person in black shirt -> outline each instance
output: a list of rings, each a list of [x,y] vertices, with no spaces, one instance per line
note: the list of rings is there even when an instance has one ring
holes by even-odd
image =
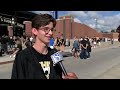
[[[16,46],[13,50],[13,53],[9,56],[11,57],[15,57],[17,53],[21,51],[22,49],[22,43],[20,38],[17,38],[16,41]]]
[[[52,37],[54,28],[56,24],[56,21],[51,15],[47,14],[39,14],[34,17],[32,21],[32,32],[35,36],[36,41],[35,41],[34,45],[23,50],[18,53],[17,54],[15,58],[14,64],[13,65],[11,79],[78,79],[75,73],[68,73],[68,75],[66,76],[62,76],[62,71],[60,67],[56,64],[57,65],[54,65],[52,59],[50,57],[52,54],[56,52],[56,50],[48,47],[49,46],[50,38]]]
[[[85,39],[84,37],[83,39],[80,43],[81,50],[80,57],[82,59],[87,59],[87,48],[88,44],[86,40]]]
[[[91,48],[91,44],[89,38],[86,38],[87,42],[87,58],[90,58]]]

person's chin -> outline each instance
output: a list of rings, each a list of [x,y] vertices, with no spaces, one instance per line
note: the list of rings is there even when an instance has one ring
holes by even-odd
[[[51,41],[47,40],[45,42],[46,44],[50,44],[48,43]]]
[[[46,44],[49,44],[50,40],[50,38],[45,38],[45,40],[44,40]]]

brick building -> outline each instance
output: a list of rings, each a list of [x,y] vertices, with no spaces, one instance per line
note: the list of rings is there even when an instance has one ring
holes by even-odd
[[[4,34],[11,36],[18,35],[18,34],[23,35],[25,32],[26,36],[32,36],[32,32],[31,31],[32,28],[31,23],[32,25],[31,20],[31,18],[35,15],[36,15],[35,13],[24,11],[13,11],[9,12],[7,11],[4,11],[0,12],[0,36]],[[116,33],[107,33],[109,34],[97,32],[98,31],[84,24],[80,23],[74,21],[74,17],[70,16],[63,16],[58,19],[57,18],[57,23],[55,29],[56,29],[54,33],[53,31],[53,35],[55,38],[59,36],[59,34],[63,34],[64,38],[72,39],[72,37],[73,39],[76,35],[78,38],[87,36],[91,38],[93,37],[108,38],[113,38],[117,39],[118,38],[118,34]],[[14,23],[13,21],[14,19]]]
[[[119,33],[102,33],[102,38],[105,38],[112,39],[113,37],[114,41],[118,41],[118,39]]]
[[[74,38],[76,35],[78,38],[87,36],[92,38],[93,37],[102,37],[102,34],[98,32],[94,29],[84,24],[76,22],[74,22],[74,17],[70,16],[65,16],[61,17],[58,19],[57,20],[56,30],[53,35],[54,35],[55,39],[58,35],[60,31],[61,35],[62,33],[64,37],[65,38],[71,39]]]

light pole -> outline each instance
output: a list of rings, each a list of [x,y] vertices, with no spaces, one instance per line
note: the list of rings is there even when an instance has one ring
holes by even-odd
[[[13,27],[13,37],[15,34],[15,21],[14,17],[12,17],[12,21],[11,24]]]
[[[58,19],[58,11],[52,11],[50,12],[55,19]]]
[[[94,21],[95,19],[95,27],[97,30],[97,19],[95,17]]]
[[[16,35],[16,29],[15,31],[17,22],[16,14],[16,10],[14,13],[14,17],[13,15],[12,20],[13,32],[13,36]]]
[[[58,11],[55,11],[55,19],[58,19]]]

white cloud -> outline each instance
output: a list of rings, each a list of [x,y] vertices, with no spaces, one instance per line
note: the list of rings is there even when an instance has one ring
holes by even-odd
[[[111,31],[112,29],[116,29],[120,24],[120,13],[116,14],[113,14],[115,11],[66,11],[67,13],[67,15],[71,15],[74,16],[74,21],[80,23],[82,22],[83,23],[91,27],[92,28],[96,28],[96,24],[95,17],[97,20],[97,28],[98,26],[99,30],[104,31],[102,30],[107,31]],[[31,11],[36,13],[38,14],[41,13],[47,13],[51,14],[50,11]],[[112,12],[112,16],[111,15]]]
[[[115,29],[119,26],[120,22],[120,14],[111,16],[103,17],[104,21],[104,25],[103,23],[104,29],[105,27],[107,31],[112,31],[110,30]]]
[[[71,15],[77,17],[86,17],[88,15],[83,11],[67,11],[68,15]]]
[[[94,28],[95,28],[95,24],[88,24],[89,27]]]
[[[47,13],[50,14],[50,11],[30,11],[37,14],[41,14],[39,13],[43,14]]]
[[[100,16],[97,11],[89,11],[87,12],[88,16],[88,17],[92,18],[96,18],[100,17]]]
[[[78,18],[74,18],[74,22],[76,22],[81,23],[81,22]]]
[[[100,24],[104,25],[105,23],[105,21],[101,19],[102,20],[98,20],[97,23]]]
[[[87,12],[88,16],[87,19],[84,20],[84,24],[85,23],[89,26],[93,28],[94,28],[96,27],[96,23],[95,18],[97,19],[97,28],[102,31],[106,31],[110,32],[112,29],[116,29],[120,24],[120,14],[114,15],[110,16],[112,15],[109,15],[111,13],[109,12],[101,11],[103,12],[95,11],[97,12],[93,11],[89,11]],[[107,13],[108,15],[108,16],[105,16],[101,14],[103,13]]]

